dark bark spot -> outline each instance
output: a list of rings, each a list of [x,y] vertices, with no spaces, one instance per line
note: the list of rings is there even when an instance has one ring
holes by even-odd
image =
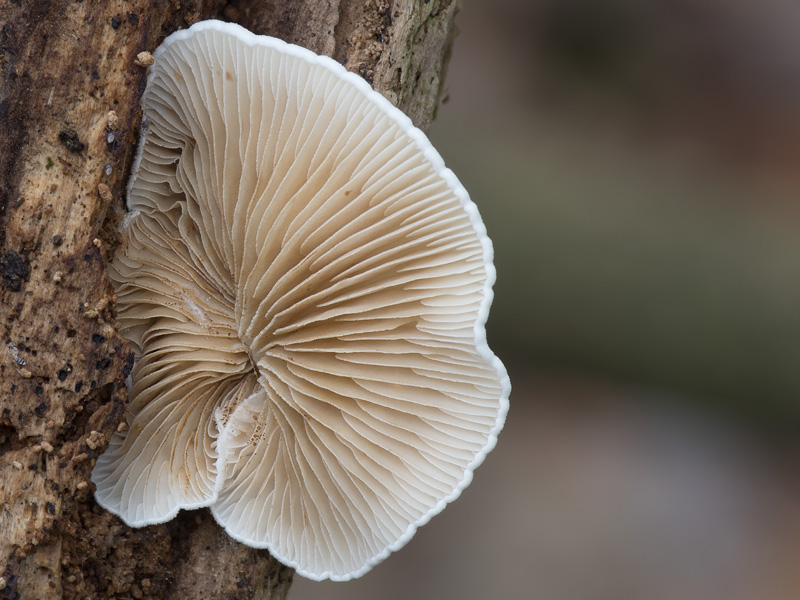
[[[12,567],[9,563],[3,573],[3,576],[6,581],[6,586],[3,592],[3,600],[18,600],[21,598],[17,588],[18,577],[10,571]]]
[[[121,23],[120,19],[116,16],[111,18],[111,25],[113,29],[118,29]]]
[[[2,276],[2,285],[13,291],[21,291],[23,281],[27,279],[30,273],[30,268],[26,258],[14,250],[7,250],[0,258],[0,273]]]
[[[95,343],[101,344],[105,342],[106,338],[103,336],[96,333],[92,335],[92,341]]]
[[[76,153],[82,152],[85,148],[85,145],[80,141],[76,132],[71,129],[65,129],[59,132],[58,137],[59,141],[70,151]]]
[[[0,55],[5,54],[7,46],[9,39],[9,35],[8,26],[7,24],[2,27],[0,31]]]
[[[63,382],[68,376],[73,370],[72,364],[68,363],[58,371],[58,379]]]
[[[9,451],[12,450],[19,441],[19,437],[16,429],[9,425],[0,425],[0,456]]]
[[[127,377],[132,370],[134,362],[134,357],[133,353],[129,353],[126,362],[125,366],[123,368],[123,377]]]

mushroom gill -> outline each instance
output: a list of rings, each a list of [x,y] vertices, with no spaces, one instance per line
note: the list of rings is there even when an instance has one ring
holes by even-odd
[[[422,133],[399,110],[336,62],[269,37],[256,36],[235,25],[206,21],[170,36],[156,52],[141,104],[146,122],[128,191],[129,213],[123,224],[125,243],[108,269],[117,291],[120,328],[136,352],[127,432],[116,434],[93,470],[97,502],[134,527],[166,521],[183,509],[207,506],[230,535],[249,545],[264,548],[308,578],[344,580],[359,576],[409,540],[415,530],[459,494],[496,440],[507,410],[509,383],[504,368],[485,343],[485,328],[494,277],[491,245],[474,204]]]

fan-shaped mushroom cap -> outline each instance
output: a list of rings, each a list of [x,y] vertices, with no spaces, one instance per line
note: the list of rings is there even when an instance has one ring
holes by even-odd
[[[98,502],[133,526],[164,522],[183,508],[207,506],[230,535],[249,545],[262,547],[306,577],[344,580],[359,576],[409,540],[417,528],[458,496],[495,442],[504,420],[510,386],[505,370],[486,344],[484,327],[494,278],[491,245],[473,202],[422,133],[400,111],[333,60],[229,24],[207,20],[170,36],[155,53],[142,105],[146,122],[127,195],[130,212],[122,225],[127,242],[108,269],[118,294],[118,318],[136,353],[127,432],[115,435],[93,472]]]

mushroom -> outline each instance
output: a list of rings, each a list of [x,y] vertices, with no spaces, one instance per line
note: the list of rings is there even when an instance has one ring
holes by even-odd
[[[505,369],[486,344],[485,329],[495,275],[491,244],[474,203],[423,134],[392,104],[334,60],[227,23],[206,20],[168,37],[156,51],[142,100],[144,128],[127,193],[128,212],[121,226],[124,242],[108,269],[117,292],[120,329],[136,353],[126,424],[114,435],[93,471],[97,503],[135,527],[168,521],[181,509],[209,507],[218,523],[236,540],[264,549],[308,578],[344,580],[360,576],[410,539],[416,530],[460,494],[495,442],[506,416],[510,386]]]

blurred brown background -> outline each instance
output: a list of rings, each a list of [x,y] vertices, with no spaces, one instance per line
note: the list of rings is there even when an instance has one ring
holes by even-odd
[[[295,600],[382,599],[671,600],[796,600],[800,595],[800,167],[800,4],[794,0],[465,0],[457,21],[460,29],[432,139],[479,206],[495,245],[498,280],[489,331],[490,343],[509,367],[513,388],[509,418],[498,444],[461,498],[421,530],[409,544],[360,580],[348,583],[314,583],[297,578],[289,597]]]

